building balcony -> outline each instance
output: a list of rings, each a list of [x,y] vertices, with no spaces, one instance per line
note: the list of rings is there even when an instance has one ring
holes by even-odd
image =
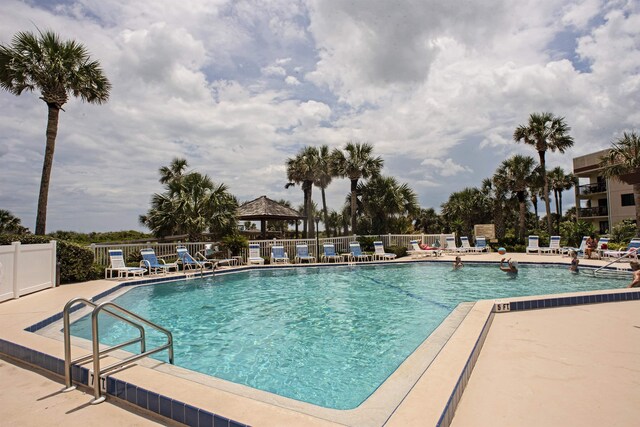
[[[608,208],[604,206],[600,207],[582,208],[579,209],[579,217],[581,218],[596,217],[607,217],[608,215]]]
[[[590,195],[596,193],[601,193],[606,192],[607,188],[606,183],[594,183],[596,184],[592,184],[582,185],[578,187],[579,191],[578,194],[581,195]]]

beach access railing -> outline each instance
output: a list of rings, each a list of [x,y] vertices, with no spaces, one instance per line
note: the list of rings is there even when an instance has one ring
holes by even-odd
[[[364,237],[376,241],[382,241],[385,247],[402,246],[409,248],[410,241],[417,240],[430,246],[444,246],[445,239],[456,234],[384,234],[382,235],[352,235],[336,237],[328,237],[297,239],[276,239],[250,240],[249,244],[259,244],[261,257],[270,258],[271,246],[275,245],[284,246],[286,252],[291,260],[296,256],[296,244],[307,244],[310,254],[317,257],[323,253],[323,243],[334,243],[336,253],[349,253],[349,243]],[[204,251],[205,245],[210,244],[221,246],[220,242],[176,242],[166,243],[149,242],[145,243],[125,243],[91,244],[89,247],[94,254],[95,263],[101,266],[108,266],[110,261],[108,250],[113,249],[122,249],[125,261],[139,257],[141,249],[153,248],[157,256],[171,262],[177,259],[177,247],[186,247],[190,254],[194,255],[198,252]],[[248,255],[248,248],[244,248],[240,255],[245,263]],[[231,253],[223,254],[225,258],[231,258]]]

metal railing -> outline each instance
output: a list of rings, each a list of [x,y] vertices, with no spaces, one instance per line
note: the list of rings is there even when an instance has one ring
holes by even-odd
[[[89,375],[93,377],[94,399],[91,403],[96,404],[104,401],[105,397],[101,395],[102,390],[106,390],[106,380],[102,381],[102,375],[122,367],[132,362],[159,352],[168,349],[169,363],[174,364],[173,340],[172,333],[168,330],[130,311],[111,302],[96,304],[84,298],[75,298],[66,303],[63,312],[63,321],[65,364],[65,391],[69,391],[75,388],[72,383],[72,366],[93,359],[93,370]],[[92,330],[92,353],[75,359],[71,359],[70,314],[71,307],[79,303],[94,307],[91,314]],[[122,343],[100,350],[98,316],[102,312],[120,320],[138,329],[140,336]],[[101,356],[118,349],[137,343],[140,342],[140,352],[101,369],[100,364]],[[146,337],[144,328],[140,323],[150,327],[164,334],[167,338],[167,343],[150,350],[146,350]],[[118,312],[135,319],[135,321],[129,319]]]
[[[607,188],[606,183],[594,183],[596,184],[592,184],[582,185],[578,187],[579,193],[581,195],[588,195],[590,194],[606,192]]]
[[[584,208],[580,208],[579,211],[579,216],[582,217],[608,216],[608,208],[605,206],[597,206],[599,207]]]

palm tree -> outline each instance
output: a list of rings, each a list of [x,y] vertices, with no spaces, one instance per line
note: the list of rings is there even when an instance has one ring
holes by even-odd
[[[160,183],[163,184],[171,183],[175,181],[179,181],[184,175],[184,171],[188,166],[187,159],[178,158],[174,158],[169,166],[162,166],[159,170],[160,176]]]
[[[420,212],[416,216],[414,223],[414,228],[422,233],[433,234],[441,232],[441,221],[439,216],[432,207],[425,209],[420,209]]]
[[[640,167],[640,136],[635,131],[630,133],[624,132],[622,137],[613,142],[611,147],[606,155],[602,157],[600,166],[603,168],[603,176],[607,178],[615,178],[619,180],[626,174],[636,173]],[[636,219],[637,235],[640,236],[640,182],[632,182],[636,214]]]
[[[486,178],[482,181],[481,192],[488,202],[489,208],[492,213],[495,228],[496,238],[499,239],[503,239],[506,233],[506,225],[505,216],[507,199],[506,201],[506,195],[508,191],[504,186],[502,181],[496,179],[495,174],[493,179]]]
[[[89,53],[83,45],[72,40],[62,41],[55,32],[47,31],[38,35],[28,32],[19,32],[13,38],[11,45],[0,45],[0,86],[9,92],[19,96],[25,91],[39,90],[43,101],[48,105],[48,119],[46,133],[46,144],[37,209],[35,235],[45,235],[49,183],[51,174],[60,111],[71,95],[89,103],[102,104],[108,100],[111,85],[101,68],[99,62],[90,60]]]
[[[530,200],[534,209],[535,219],[536,228],[538,228],[540,219],[538,209],[538,197],[544,198],[544,184],[541,172],[540,165],[534,169],[533,173],[529,182],[529,194]]]
[[[534,168],[535,160],[529,156],[515,155],[510,158],[503,161],[497,171],[493,180],[516,195],[519,205],[519,237],[523,242],[526,232],[526,216],[527,210],[526,206],[527,198],[527,190],[529,182],[532,178]]]
[[[326,194],[325,190],[332,181],[333,175],[331,168],[331,156],[328,145],[321,145],[318,150],[318,158],[317,173],[314,185],[321,189],[323,218],[323,222],[326,229],[328,220],[328,210],[326,200]]]
[[[481,224],[488,223],[492,218],[490,201],[480,189],[476,188],[464,188],[462,191],[452,193],[447,201],[441,205],[442,209],[441,214],[446,225],[452,230],[463,235],[469,235],[472,233],[474,224]]]
[[[567,134],[571,129],[566,123],[564,117],[556,117],[552,113],[545,112],[541,113],[531,113],[527,126],[518,126],[514,132],[513,139],[517,142],[523,142],[526,144],[534,146],[539,155],[540,169],[544,184],[544,195],[547,219],[548,234],[552,234],[552,230],[551,213],[549,196],[549,184],[546,173],[545,155],[547,150],[556,151],[563,153],[574,144],[573,138]]]
[[[9,210],[0,209],[0,234],[25,234],[29,232],[27,228],[22,226],[20,218],[16,217]]]
[[[286,159],[287,178],[290,182],[285,185],[285,189],[296,184],[301,184],[304,197],[304,208],[303,210],[306,220],[303,224],[303,231],[306,238],[315,234],[314,219],[313,213],[311,208],[313,184],[320,172],[320,167],[318,150],[316,147],[306,146],[293,158]]]
[[[548,175],[550,186],[553,191],[556,205],[557,223],[557,232],[560,233],[560,223],[562,216],[562,192],[570,189],[577,185],[577,177],[571,173],[565,174],[564,170],[560,167],[556,167],[550,171]]]
[[[343,178],[347,178],[351,181],[350,194],[350,198],[351,232],[356,233],[357,194],[358,182],[361,178],[367,179],[379,175],[383,165],[383,160],[379,157],[372,157],[373,146],[367,143],[350,142],[346,144],[344,151],[338,149],[334,149],[331,160],[332,168],[336,175]]]
[[[358,188],[358,192],[361,196],[362,207],[366,217],[371,224],[371,229],[368,231],[373,234],[400,233],[405,232],[406,225],[412,223],[402,219],[419,214],[420,209],[415,192],[405,183],[401,185],[394,177],[388,177],[378,176],[371,179],[365,184],[359,184]]]

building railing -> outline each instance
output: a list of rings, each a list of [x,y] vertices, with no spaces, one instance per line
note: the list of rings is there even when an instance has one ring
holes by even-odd
[[[391,234],[371,235],[363,236],[355,235],[335,237],[296,239],[279,239],[249,240],[250,244],[260,244],[260,255],[269,259],[271,246],[276,245],[284,246],[286,252],[291,260],[296,256],[296,244],[307,244],[311,254],[315,256],[322,253],[323,243],[333,243],[337,253],[349,253],[349,243],[363,237],[382,241],[385,247],[394,246],[403,246],[408,248],[410,240],[418,240],[431,246],[438,245],[443,247],[446,237],[455,236],[455,234],[413,234],[409,235]],[[141,249],[153,248],[157,256],[171,262],[177,260],[177,253],[176,248],[184,246],[193,255],[204,250],[206,244],[210,244],[213,242],[178,242],[166,243],[148,242],[146,243],[131,243],[91,244],[89,248],[93,251],[96,264],[106,267],[110,263],[108,251],[112,249],[121,249],[125,260],[133,257],[137,258]],[[246,263],[249,248],[245,248],[240,255]],[[232,255],[227,253],[224,257],[228,258]],[[219,243],[212,243],[219,246]]]
[[[608,216],[608,209],[605,205],[600,207],[582,208],[579,209],[579,216],[582,217]]]
[[[592,184],[582,185],[578,187],[579,193],[581,195],[588,195],[590,194],[606,192],[607,188],[606,183],[602,182],[604,183],[598,183]]]

